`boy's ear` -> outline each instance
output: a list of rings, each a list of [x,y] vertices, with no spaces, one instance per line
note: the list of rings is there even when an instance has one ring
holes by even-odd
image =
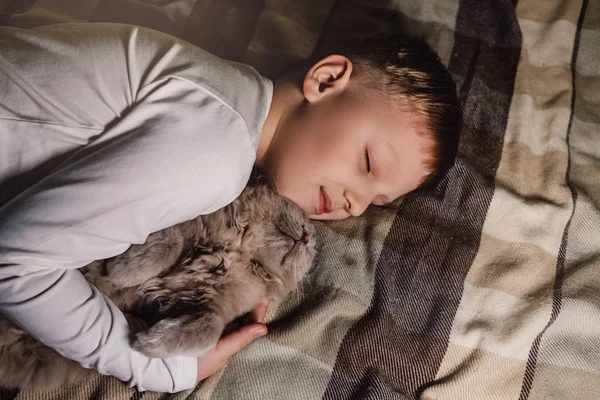
[[[342,55],[337,55],[333,54],[326,57],[313,65],[306,74],[303,83],[303,94],[307,101],[314,102],[333,94],[340,93],[347,87],[352,71],[352,62],[346,57]]]

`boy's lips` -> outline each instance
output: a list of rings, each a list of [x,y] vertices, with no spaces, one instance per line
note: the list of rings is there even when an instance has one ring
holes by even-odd
[[[319,204],[315,214],[319,215],[325,212],[330,212],[331,210],[331,200],[327,194],[322,186],[320,187],[319,196]]]

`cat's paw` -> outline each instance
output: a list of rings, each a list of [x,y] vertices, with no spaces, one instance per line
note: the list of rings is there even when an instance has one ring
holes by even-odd
[[[176,340],[173,334],[181,325],[180,321],[175,319],[166,319],[159,322],[149,330],[138,332],[135,336],[132,346],[133,349],[149,357],[162,358],[174,355],[177,349]]]
[[[144,354],[149,357],[162,358],[177,355],[184,355],[198,357],[211,349],[215,346],[221,335],[223,329],[222,324],[212,324],[205,318],[190,320],[178,318],[180,319],[165,319],[160,321],[148,330],[136,334],[132,346],[135,350]]]

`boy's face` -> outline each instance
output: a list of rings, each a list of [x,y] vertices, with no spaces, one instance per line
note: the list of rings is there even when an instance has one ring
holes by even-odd
[[[265,160],[265,164],[275,179],[279,193],[295,202],[313,219],[341,219],[362,214],[369,204],[383,205],[417,188],[428,172],[424,162],[431,142],[417,134],[419,126],[415,116],[397,106],[393,107],[369,91],[360,90],[357,86],[346,86],[344,90],[334,91],[313,101],[305,82],[304,91],[310,101],[304,101],[279,122],[273,143]],[[318,88],[317,97],[323,92]]]

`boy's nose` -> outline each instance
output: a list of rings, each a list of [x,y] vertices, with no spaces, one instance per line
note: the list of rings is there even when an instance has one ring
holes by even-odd
[[[364,199],[360,196],[354,195],[350,193],[347,193],[346,196],[347,201],[346,210],[349,214],[355,217],[362,215],[368,206],[369,202]]]
[[[356,203],[350,207],[348,211],[351,216],[357,217],[363,214],[367,207],[365,206],[360,206]]]

